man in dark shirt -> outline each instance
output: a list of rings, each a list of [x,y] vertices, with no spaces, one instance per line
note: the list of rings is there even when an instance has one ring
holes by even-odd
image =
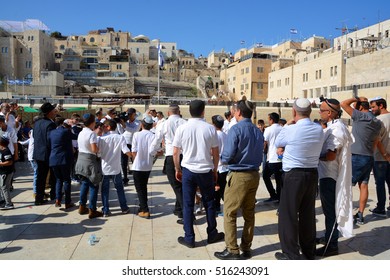
[[[346,111],[351,117],[353,121],[352,128],[352,134],[355,140],[351,146],[352,160],[352,186],[354,186],[358,183],[360,192],[359,203],[359,209],[354,217],[355,223],[360,225],[364,224],[364,219],[363,215],[368,199],[368,185],[371,171],[374,164],[374,146],[379,137],[379,133],[381,129],[381,123],[369,110],[370,106],[368,100],[365,98],[362,97],[358,98],[352,98],[342,101],[341,104],[342,109]],[[350,106],[354,103],[356,103],[354,108]]]
[[[51,148],[50,149],[49,132],[57,127],[53,121],[57,113],[56,107],[46,101],[40,108],[43,117],[34,124],[33,135],[34,141],[34,145],[33,158],[37,163],[37,182],[36,190],[35,205],[41,205],[45,203],[44,196],[44,192],[45,188],[46,180],[49,170],[49,159]],[[54,186],[52,186],[53,191],[51,192],[54,197],[55,195]]]

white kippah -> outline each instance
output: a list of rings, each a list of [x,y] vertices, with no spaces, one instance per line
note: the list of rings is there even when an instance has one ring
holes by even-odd
[[[295,100],[293,107],[296,111],[302,112],[306,112],[311,110],[311,104],[309,100],[305,98],[299,98]]]

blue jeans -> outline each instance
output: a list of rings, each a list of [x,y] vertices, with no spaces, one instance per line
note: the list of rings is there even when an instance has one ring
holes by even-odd
[[[325,218],[325,239],[327,243],[330,237],[329,247],[338,247],[338,241],[339,233],[337,228],[338,226],[336,220],[336,213],[335,209],[336,205],[336,181],[331,178],[322,178],[319,183],[320,195],[322,207]]]
[[[378,200],[377,205],[378,210],[383,211],[385,210],[386,194],[385,186],[385,182],[386,182],[389,189],[389,196],[390,194],[390,163],[386,161],[375,161],[373,170],[375,179],[376,186],[377,200]]]
[[[37,164],[35,160],[31,160],[30,163],[33,170],[33,193],[36,194],[37,177]]]
[[[117,194],[120,206],[122,211],[124,211],[128,209],[127,203],[124,191],[123,183],[121,173],[120,173],[116,175],[103,175],[102,188],[101,192],[102,196],[103,210],[104,215],[109,213],[109,195],[110,179],[112,179],[117,192]]]
[[[90,180],[84,177],[83,176],[81,180],[80,195],[80,205],[81,205],[85,206],[87,202],[88,190],[89,192],[89,209],[96,211],[96,208],[97,200],[99,185],[95,186]]]
[[[64,189],[65,197],[65,204],[70,204],[71,202],[71,166],[69,165],[62,165],[60,166],[56,166],[52,167],[52,169],[56,178],[56,198],[60,203],[62,200],[62,189]]]
[[[193,225],[194,213],[193,215],[194,208],[194,204],[196,189],[198,185],[202,195],[202,200],[206,213],[207,226],[207,230],[208,238],[213,238],[218,233],[216,227],[216,215],[214,195],[215,190],[214,187],[214,181],[213,174],[211,170],[207,173],[194,173],[185,168],[182,168],[183,204],[183,210],[184,228],[185,234],[184,238],[186,242],[191,243],[195,243],[195,235]]]

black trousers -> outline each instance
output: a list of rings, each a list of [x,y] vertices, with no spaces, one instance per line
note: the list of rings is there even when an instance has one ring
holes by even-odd
[[[36,190],[36,194],[35,201],[38,202],[42,202],[44,199],[46,183],[47,177],[49,173],[49,169],[50,170],[48,161],[44,161],[36,160],[37,164],[37,173]],[[55,184],[50,186],[53,191],[54,198],[55,196]]]
[[[215,192],[215,203],[216,211],[220,211],[221,209],[221,199],[224,200],[224,195],[226,184],[226,179],[228,172],[218,173],[217,183],[220,187],[220,189],[219,190]]]
[[[128,176],[128,168],[129,158],[127,154],[124,154],[122,151],[121,156],[121,165],[123,177],[123,180],[126,184],[129,181]],[[131,152],[131,145],[129,144],[127,144],[127,146],[130,150]]]
[[[271,198],[278,199],[279,201],[280,197],[280,193],[282,184],[282,176],[283,172],[282,167],[282,162],[275,163],[271,163],[267,161],[265,164],[263,171],[263,179]],[[276,186],[276,191],[274,188],[271,180],[271,176],[274,174]]]
[[[316,168],[296,168],[284,173],[284,182],[282,188],[279,209],[278,221],[279,235],[282,251],[292,259],[300,259],[300,249],[307,259],[314,259],[316,246],[315,240],[316,236],[315,209],[315,200],[318,184],[318,173]]]
[[[174,212],[177,213],[178,217],[183,217],[183,198],[182,183],[177,180],[176,181],[175,173],[175,169],[174,165],[173,156],[166,156],[164,164],[165,168],[165,171],[169,182],[175,194],[176,198]],[[180,156],[180,161],[182,158],[182,156]]]
[[[133,175],[134,183],[137,193],[139,200],[139,208],[138,212],[149,212],[148,203],[147,190],[147,186],[149,178],[151,171],[133,171]]]

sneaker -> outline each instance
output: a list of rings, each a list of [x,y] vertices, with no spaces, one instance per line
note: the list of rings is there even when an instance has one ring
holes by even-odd
[[[123,210],[122,209],[122,214],[126,214],[130,213],[130,208],[129,207],[127,209]]]
[[[4,206],[0,207],[0,210],[7,210],[14,209],[14,205],[12,204],[5,204]]]
[[[379,210],[377,207],[373,209],[368,210],[374,215],[380,217],[386,218],[387,216],[386,211],[384,210]]]
[[[195,214],[198,215],[200,215],[202,213],[202,209],[201,206],[196,206],[195,210]]]
[[[363,225],[364,224],[364,220],[363,215],[360,211],[356,213],[354,217],[354,222],[359,225]]]

